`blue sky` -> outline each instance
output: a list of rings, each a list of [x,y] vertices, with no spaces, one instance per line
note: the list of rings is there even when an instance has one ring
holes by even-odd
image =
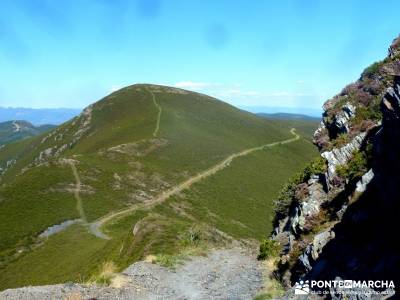
[[[173,0],[141,0],[133,1],[111,0],[54,1],[48,0],[1,0],[0,25],[0,106],[27,107],[84,107],[118,88],[135,83],[160,83],[205,92],[238,106],[301,108],[319,109],[324,101],[338,92],[347,84],[357,79],[361,71],[372,62],[384,58],[389,44],[400,32],[398,17],[400,1],[335,1],[281,0],[277,1]]]

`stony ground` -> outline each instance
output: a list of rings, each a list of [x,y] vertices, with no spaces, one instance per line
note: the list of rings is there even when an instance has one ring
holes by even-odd
[[[138,262],[132,265],[119,275],[114,283],[114,287],[101,287],[93,285],[67,284],[33,287],[26,287],[17,289],[7,290],[0,293],[0,299],[42,300],[51,299],[66,299],[70,300],[87,299],[195,299],[252,299],[263,288],[263,281],[262,266],[256,259],[255,255],[244,249],[234,248],[235,249],[212,250],[207,257],[193,257],[178,266],[174,270],[146,262]]]

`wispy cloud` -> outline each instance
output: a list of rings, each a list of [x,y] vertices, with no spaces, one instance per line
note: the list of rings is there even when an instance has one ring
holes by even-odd
[[[110,92],[114,92],[122,88],[124,86],[118,85],[112,85],[109,90]]]
[[[213,86],[214,84],[203,82],[184,81],[180,82],[178,82],[174,84],[175,87],[187,89],[193,89],[198,90]]]
[[[167,85],[171,85],[175,87],[201,92],[228,102],[234,105],[239,105],[258,106],[262,105],[269,106],[284,106],[291,107],[305,105],[312,105],[308,103],[315,102],[315,99],[320,99],[322,95],[316,95],[315,93],[306,91],[299,91],[295,89],[281,90],[258,90],[246,89],[243,85],[237,84],[231,84],[233,85],[208,82],[186,81],[181,81],[171,84],[165,84]],[[299,80],[297,84],[301,85],[304,81]]]

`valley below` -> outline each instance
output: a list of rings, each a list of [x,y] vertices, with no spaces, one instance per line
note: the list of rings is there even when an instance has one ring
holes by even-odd
[[[153,281],[163,287],[159,297],[186,297],[183,291],[167,284],[184,270],[188,271],[197,264],[204,264],[203,272],[182,274],[183,278],[196,281],[191,292],[208,297],[219,291],[228,297],[253,298],[264,285],[264,269],[256,259],[258,244],[272,228],[273,200],[286,179],[302,169],[317,153],[309,139],[317,122],[267,119],[242,111],[208,96],[168,87],[149,85],[135,85],[117,91],[85,109],[81,115],[40,136],[12,143],[0,150],[0,161],[3,167],[0,192],[1,201],[0,212],[4,217],[0,227],[1,238],[0,285],[3,297],[52,297],[66,291],[62,297],[75,293],[99,297],[132,290],[132,286],[114,290],[110,285],[137,264],[146,266],[140,278],[147,275],[150,269],[166,276]],[[238,272],[242,268],[244,276],[230,289],[218,287],[231,272]],[[217,287],[213,290],[212,285],[198,285],[214,275]],[[55,287],[18,289],[14,292],[9,288],[63,284]],[[224,270],[216,256],[230,266],[230,271]],[[154,287],[147,287],[150,299],[154,291]],[[74,282],[78,284],[69,285],[64,282]],[[138,289],[145,293],[146,287]]]

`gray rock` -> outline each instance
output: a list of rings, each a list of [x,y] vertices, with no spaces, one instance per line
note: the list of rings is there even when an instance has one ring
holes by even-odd
[[[317,215],[320,211],[321,204],[327,200],[327,195],[325,192],[321,183],[310,179],[309,184],[310,182],[309,188],[308,186],[309,192],[309,196],[303,201],[296,206],[293,214],[290,221],[292,230],[294,233],[298,233],[303,230],[307,220],[305,219]]]
[[[312,243],[308,245],[303,253],[299,258],[299,260],[303,265],[307,272],[311,270],[312,270],[312,263],[316,261],[319,257],[327,243],[335,237],[335,232],[330,229],[325,231],[324,231],[314,236]]]
[[[359,150],[366,135],[366,132],[362,132],[356,136],[347,144],[340,148],[335,148],[330,151],[325,151],[320,155],[327,160],[328,164],[328,168],[327,175],[329,182],[333,182],[332,181],[335,175],[337,166],[346,164],[352,156],[354,151]]]
[[[356,184],[356,191],[360,193],[362,193],[366,190],[367,186],[374,177],[374,173],[372,169],[371,169],[366,173],[361,177],[361,178]]]
[[[349,120],[354,117],[356,109],[356,107],[350,103],[346,103],[342,108],[341,112],[338,113],[335,117],[335,126],[338,130],[340,132],[344,133],[348,133],[349,131]]]
[[[388,55],[390,58],[394,58],[396,56],[400,53],[400,46],[399,48],[400,42],[400,37],[399,37],[395,39],[394,39],[391,45],[388,50]]]
[[[346,211],[348,207],[347,203],[343,204],[339,211],[336,212],[336,215],[340,221],[342,219],[344,214]]]
[[[329,229],[329,230],[321,232],[314,237],[312,245],[311,254],[312,258],[315,260],[318,258],[322,251],[322,250],[326,245],[329,241],[335,237],[335,235],[334,231],[333,231]]]

